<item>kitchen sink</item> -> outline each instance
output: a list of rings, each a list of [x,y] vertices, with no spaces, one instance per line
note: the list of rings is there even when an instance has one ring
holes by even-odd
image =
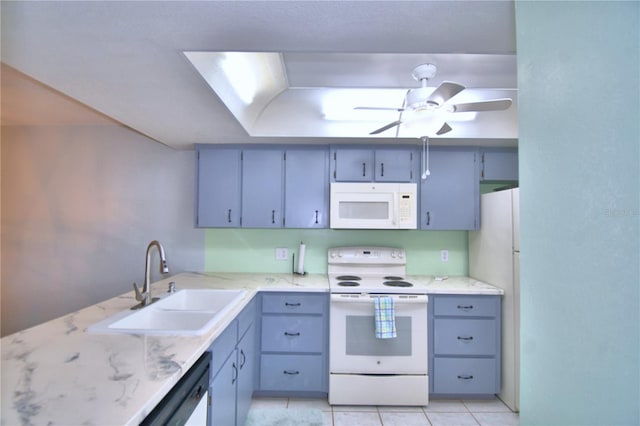
[[[245,290],[220,290],[198,289],[186,289],[178,291],[174,294],[159,301],[154,306],[165,310],[188,311],[203,311],[216,312],[222,309],[241,295],[244,295]]]
[[[116,334],[120,333],[131,334],[166,335],[200,335],[205,333],[220,319],[240,301],[246,293],[246,290],[184,289],[163,298],[155,303],[135,311],[129,310],[120,312],[87,328],[87,333],[104,334]]]

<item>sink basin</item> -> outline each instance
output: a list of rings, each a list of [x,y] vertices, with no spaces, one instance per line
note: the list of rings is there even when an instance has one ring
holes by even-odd
[[[238,297],[240,291],[243,295],[245,290],[219,290],[197,289],[186,289],[178,291],[174,294],[159,301],[155,305],[155,307],[167,310],[192,311],[199,311],[218,312],[231,302]]]
[[[112,334],[117,333],[159,335],[200,335],[205,333],[220,319],[242,299],[246,292],[245,290],[208,290],[184,289],[166,297],[151,305],[135,311],[129,310],[120,312],[87,328],[87,332],[99,334]]]

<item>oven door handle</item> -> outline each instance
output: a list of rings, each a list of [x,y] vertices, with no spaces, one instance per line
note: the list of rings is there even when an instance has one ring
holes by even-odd
[[[399,295],[377,294],[375,295],[363,293],[361,294],[331,294],[330,299],[331,303],[373,303],[375,298],[380,297],[392,297],[394,300],[394,304],[398,305],[407,304],[426,304],[428,301],[428,295]]]

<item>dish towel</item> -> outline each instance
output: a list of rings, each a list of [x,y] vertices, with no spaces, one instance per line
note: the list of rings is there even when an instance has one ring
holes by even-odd
[[[381,296],[374,299],[375,319],[375,337],[381,339],[388,339],[397,337],[395,322],[394,302],[392,297]]]

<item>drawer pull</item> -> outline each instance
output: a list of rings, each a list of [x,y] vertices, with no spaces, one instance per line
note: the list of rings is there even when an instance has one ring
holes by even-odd
[[[457,308],[461,310],[470,310],[474,308],[473,305],[457,305]]]
[[[460,380],[472,380],[474,378],[473,375],[459,375],[456,377]]]
[[[296,375],[300,374],[300,372],[295,370],[284,370],[283,373],[289,375]]]
[[[291,333],[289,332],[284,332],[285,337],[286,336],[295,337],[300,336],[300,332]]]
[[[469,341],[473,340],[473,336],[468,336],[464,337],[462,336],[458,336],[457,339],[460,340],[465,341]]]
[[[301,303],[297,302],[299,303],[293,303],[285,302],[285,306],[293,307],[297,307],[301,306]]]

